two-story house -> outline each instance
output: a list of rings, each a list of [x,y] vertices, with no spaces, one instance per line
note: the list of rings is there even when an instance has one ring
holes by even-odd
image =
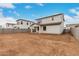
[[[16,19],[17,25],[15,25],[16,28],[21,29],[28,29],[34,22],[27,20],[22,19],[18,19],[17,21]]]
[[[14,28],[16,24],[14,23],[6,23],[6,28],[11,29],[13,29]]]
[[[63,33],[64,27],[64,15],[62,14],[55,14],[57,15],[53,15],[40,18],[36,19],[37,21],[37,23],[33,24],[31,30],[31,32],[42,33],[55,34],[59,34]]]

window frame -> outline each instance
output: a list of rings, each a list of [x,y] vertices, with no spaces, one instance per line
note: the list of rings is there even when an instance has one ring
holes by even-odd
[[[28,26],[28,21],[27,24]]]
[[[54,20],[54,17],[52,17],[52,20]]]
[[[38,32],[39,31],[39,27],[37,27]]]
[[[46,26],[43,26],[43,31],[46,31]]]
[[[21,21],[21,25],[23,25],[23,21]]]

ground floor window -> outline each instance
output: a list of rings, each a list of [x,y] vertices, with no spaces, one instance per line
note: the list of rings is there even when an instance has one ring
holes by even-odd
[[[46,31],[46,26],[43,26],[43,31]]]
[[[39,31],[39,27],[37,27],[38,32]]]

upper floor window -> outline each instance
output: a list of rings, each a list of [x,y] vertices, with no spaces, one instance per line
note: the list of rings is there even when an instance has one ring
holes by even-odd
[[[27,24],[28,26],[28,21]]]
[[[54,17],[52,17],[52,20],[54,20]]]
[[[21,21],[21,24],[23,24],[23,21]]]
[[[36,22],[41,23],[42,20],[39,20]]]

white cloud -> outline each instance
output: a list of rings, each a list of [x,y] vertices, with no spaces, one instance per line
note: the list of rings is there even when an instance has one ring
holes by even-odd
[[[76,9],[70,9],[71,14],[72,13],[76,13]]]
[[[79,10],[78,12],[77,8],[73,8],[75,9],[70,9],[70,12],[76,15],[79,15]]]
[[[4,17],[3,14],[2,10],[1,12],[0,10],[0,18],[3,17]]]
[[[28,5],[24,7],[27,9],[31,9],[33,7],[29,5]]]
[[[67,20],[73,20],[73,18],[72,17],[68,15],[64,15],[66,21]]]
[[[64,15],[65,19],[65,23],[67,24],[72,23],[79,23],[79,10],[76,10],[79,8],[72,8],[74,9],[70,9],[69,12],[74,14],[75,16]]]
[[[32,17],[37,17],[37,15],[33,14],[32,13]]]
[[[79,23],[79,16],[73,16],[73,17],[68,15],[64,15],[65,20],[65,24],[68,24]]]
[[[20,14],[15,11],[12,12],[17,16],[20,16]]]
[[[39,3],[36,5],[43,6],[45,5],[43,3]]]
[[[0,9],[0,12],[4,11],[2,10],[4,9]]]
[[[8,11],[8,12],[17,16],[21,16],[20,15],[18,12],[14,11],[10,11],[12,10]]]
[[[77,10],[79,10],[79,7],[76,7]]]
[[[0,7],[5,8],[15,8],[15,6],[13,4],[9,3],[0,3]]]
[[[0,12],[0,25],[2,25],[2,27],[6,27],[6,25],[5,24],[10,22],[11,23],[16,23],[15,20],[17,20],[11,17],[5,17],[3,14],[3,12]]]
[[[16,23],[14,18],[10,17],[3,17],[5,18],[0,18],[0,26],[1,24],[3,28],[4,27],[5,28],[6,27],[6,23]]]

